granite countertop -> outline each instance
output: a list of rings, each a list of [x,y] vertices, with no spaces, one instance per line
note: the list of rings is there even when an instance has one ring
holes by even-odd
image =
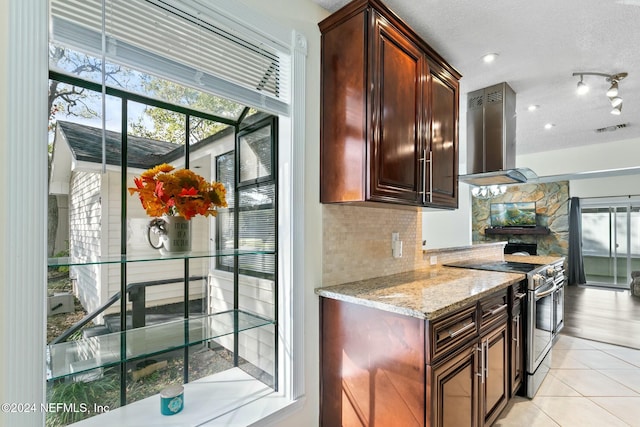
[[[505,254],[504,257],[505,261],[513,262],[517,262],[530,264],[543,265],[549,264],[560,261],[564,261],[564,257],[554,256],[537,256],[533,255],[529,256],[517,255],[509,255]]]
[[[507,287],[524,279],[525,274],[487,271],[445,267],[438,267],[429,269],[419,270],[316,289],[316,294],[325,297],[427,320],[433,319],[468,305],[494,292]]]

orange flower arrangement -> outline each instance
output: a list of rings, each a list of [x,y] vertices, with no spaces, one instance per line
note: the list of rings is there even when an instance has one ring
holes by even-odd
[[[153,217],[158,217],[164,215],[179,215],[188,220],[198,214],[206,216],[217,215],[216,207],[227,207],[226,196],[226,190],[223,184],[218,182],[208,182],[201,176],[188,169],[181,169],[177,170],[169,164],[161,164],[144,172],[140,178],[134,178],[135,188],[129,188],[130,194],[138,193],[141,203],[147,214]]]

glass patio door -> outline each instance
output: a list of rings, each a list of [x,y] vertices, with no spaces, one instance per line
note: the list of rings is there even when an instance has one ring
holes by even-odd
[[[585,273],[588,285],[612,287],[625,289],[629,289],[631,271],[640,269],[640,242],[639,238],[640,226],[640,203],[632,202],[619,203],[585,200],[582,209],[582,233]]]

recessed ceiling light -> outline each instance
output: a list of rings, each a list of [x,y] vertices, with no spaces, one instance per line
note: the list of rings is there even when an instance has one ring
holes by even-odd
[[[496,53],[489,53],[485,55],[482,58],[485,63],[491,63],[495,61],[499,55]]]
[[[541,107],[538,105],[530,105],[527,107],[528,111],[532,112],[537,110]]]
[[[555,124],[549,123],[548,123],[544,125],[544,128],[548,130],[553,128],[554,126],[555,128]]]

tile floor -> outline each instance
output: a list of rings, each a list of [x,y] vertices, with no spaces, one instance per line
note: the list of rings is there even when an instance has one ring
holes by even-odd
[[[640,350],[616,346],[564,335],[560,335],[553,349],[551,370],[535,397],[531,400],[519,396],[512,399],[493,426],[508,427],[540,427],[545,426],[582,427],[593,426],[602,427],[625,426],[640,426]]]

